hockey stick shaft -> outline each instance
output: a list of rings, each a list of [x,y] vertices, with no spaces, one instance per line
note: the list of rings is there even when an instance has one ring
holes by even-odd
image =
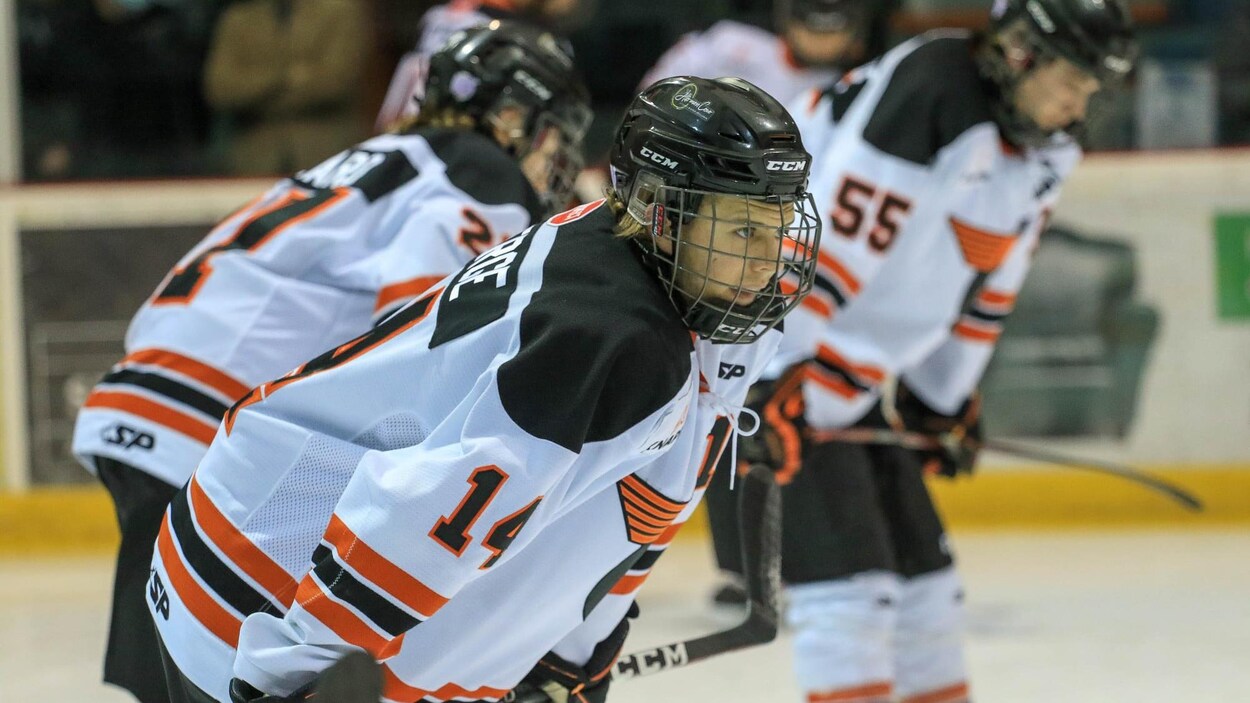
[[[1102,461],[1073,457],[1008,441],[990,440],[981,443],[984,448],[1029,460],[1115,476],[1133,482],[1163,495],[1191,511],[1200,512],[1205,508],[1198,498],[1184,489],[1161,478],[1132,467]],[[942,444],[936,437],[919,433],[869,428],[848,428],[811,432],[811,438],[818,442],[836,441],[840,442],[889,445],[918,450],[941,450]]]
[[[747,614],[741,622],[730,629],[693,639],[635,652],[619,658],[612,670],[613,680],[630,679],[688,665],[721,654],[769,642],[776,637],[779,616],[781,513],[780,491],[770,469],[754,464],[743,478],[739,503],[742,542],[741,546],[747,593]]]
[[[1200,512],[1204,510],[1203,503],[1193,494],[1178,486],[1146,472],[1131,467],[1100,461],[1072,457],[1011,442],[992,440],[982,444],[985,448],[1026,459],[1116,476],[1140,484],[1168,497],[1191,511]]]

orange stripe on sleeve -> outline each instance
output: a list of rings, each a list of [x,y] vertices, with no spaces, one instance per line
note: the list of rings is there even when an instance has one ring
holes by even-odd
[[[442,280],[443,276],[423,276],[383,287],[378,293],[374,310],[376,312],[384,309],[399,300],[410,297],[414,298],[419,296],[435,284]]]
[[[1002,307],[1013,306],[1018,296],[1014,294],[985,289],[978,296],[978,300],[987,305]]]
[[[199,584],[184,565],[173,543],[170,533],[168,513],[162,521],[157,541],[157,550],[171,582],[171,586],[176,592],[179,599],[186,607],[189,613],[207,629],[224,642],[234,648],[238,647],[238,636],[242,621],[236,617],[215,601]]]
[[[671,543],[681,528],[686,523],[682,522],[670,525],[651,545],[652,549],[665,547]]]
[[[289,608],[298,585],[293,578],[230,522],[213,503],[194,475],[190,482],[189,494],[195,513],[195,521],[214,544],[235,564],[266,590],[277,600]]]
[[[870,364],[861,364],[852,362],[844,357],[831,347],[825,344],[819,344],[817,351],[817,358],[826,363],[841,369],[859,378],[872,384],[879,384],[884,382],[887,374],[883,368]]]
[[[800,305],[817,315],[826,320],[832,319],[834,315],[834,307],[821,298],[820,298],[813,292],[803,298]]]
[[[296,596],[296,602],[309,613],[331,630],[341,639],[347,643],[362,647],[377,659],[390,643],[391,639],[376,632],[350,609],[338,602],[323,590],[310,572],[300,583]]]
[[[808,703],[867,703],[871,701],[887,701],[892,693],[892,684],[888,682],[875,682],[861,686],[808,693],[807,698]]]
[[[337,515],[332,515],[325,534],[326,540],[334,546],[341,560],[348,564],[358,573],[418,614],[423,618],[428,618],[438,611],[448,600],[380,555],[357,537]]]
[[[848,400],[852,400],[861,394],[861,390],[850,385],[842,378],[809,368],[805,370],[804,376],[821,387],[835,394]]]
[[[818,250],[818,264],[831,272],[851,295],[857,295],[861,292],[862,287],[859,281],[851,272],[848,268],[830,254],[822,250]]]
[[[966,683],[962,682],[957,684],[940,689],[910,696],[903,699],[902,703],[961,703],[968,700],[969,689]]]
[[[124,365],[129,363],[159,366],[193,379],[215,390],[233,401],[239,399],[250,390],[250,386],[222,371],[197,360],[172,351],[154,348],[139,350],[126,356],[120,363]]]
[[[126,412],[162,425],[205,445],[210,444],[217,430],[216,425],[170,408],[144,397],[116,391],[93,391],[87,398],[82,407],[87,408],[109,408]]]
[[[961,321],[954,326],[953,330],[954,334],[971,341],[982,342],[995,342],[1001,334],[1001,330],[994,330],[977,327],[965,321]]]
[[[629,595],[639,590],[649,575],[649,570],[647,573],[636,575],[625,575],[611,588],[609,592],[616,595]]]

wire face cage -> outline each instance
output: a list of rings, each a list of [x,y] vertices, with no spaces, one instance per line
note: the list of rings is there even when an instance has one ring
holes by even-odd
[[[773,327],[800,302],[813,286],[821,225],[813,199],[805,191],[796,196],[750,196],[666,186],[658,178],[645,173],[640,176],[629,206],[630,214],[649,228],[644,240],[651,255],[660,263],[660,279],[689,327],[700,336],[721,343],[751,343]]]

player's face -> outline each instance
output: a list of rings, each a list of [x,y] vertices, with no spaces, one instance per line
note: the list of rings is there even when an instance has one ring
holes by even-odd
[[[493,125],[496,138],[500,145],[516,147],[523,155],[520,161],[521,170],[539,196],[544,198],[552,190],[553,176],[558,169],[568,169],[568,153],[566,135],[554,125],[541,126],[531,140],[525,132],[526,110],[519,107],[508,106],[499,110],[494,118]]]
[[[741,196],[704,196],[697,217],[682,226],[677,255],[676,287],[692,300],[708,300],[745,306],[751,304],[759,293],[768,287],[780,270],[782,234],[794,217],[794,204],[781,204],[747,200]]]
[[[816,66],[857,63],[864,51],[862,43],[853,31],[814,31],[798,22],[789,22],[786,27],[784,38],[790,49],[799,60],[807,64]]]
[[[558,130],[552,126],[541,131],[535,139],[533,147],[521,162],[522,171],[537,193],[541,196],[545,196],[550,190],[551,178],[551,170],[562,146],[562,139]]]
[[[1055,59],[1032,70],[1020,81],[1015,92],[1015,105],[1018,111],[1030,118],[1042,129],[1048,131],[1062,129],[1084,119],[1090,98],[1101,88],[1100,80],[1064,59]]]

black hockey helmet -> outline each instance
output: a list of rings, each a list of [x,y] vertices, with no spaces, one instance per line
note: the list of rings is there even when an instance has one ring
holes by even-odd
[[[866,32],[870,20],[877,8],[885,3],[872,0],[775,0],[774,7],[778,29],[782,29],[786,23],[799,23],[814,32],[850,32],[861,34]]]
[[[512,143],[505,145],[520,161],[553,129],[558,133],[561,145],[553,166],[545,200],[551,209],[562,209],[570,201],[573,181],[581,165],[581,144],[592,118],[587,87],[574,68],[570,49],[552,33],[522,23],[494,20],[487,24],[456,32],[442,49],[432,55],[421,109],[434,111],[450,107],[474,119],[479,130],[493,136],[492,127],[505,107],[520,107],[526,112],[524,126],[514,134]]]
[[[979,54],[982,71],[998,88],[1001,93],[999,123],[1008,138],[1025,144],[1038,142],[1050,136],[1017,112],[1011,102],[1018,82],[1034,67],[1055,58],[1063,58],[1098,80],[1103,87],[1120,85],[1133,70],[1138,51],[1130,12],[1124,0],[995,0],[991,13],[990,31]],[[1023,72],[1013,67],[1006,52],[1017,52],[1027,67]]]
[[[860,47],[853,56],[840,56],[836,62],[840,64],[857,64],[885,51],[888,31],[888,20],[898,0],[774,0],[774,23],[777,32],[784,36],[788,26],[799,25],[812,32],[821,33],[844,33],[858,40]]]
[[[691,329],[703,337],[723,342],[751,342],[776,324],[811,290],[821,223],[806,187],[812,157],[803,147],[797,125],[782,105],[762,90],[741,78],[707,79],[683,76],[661,80],[642,91],[627,109],[610,154],[612,188],[631,216],[650,233],[638,238]],[[732,232],[760,224],[716,217],[716,197],[708,208],[700,208],[707,196],[737,196],[748,202],[746,210],[769,208],[794,214],[781,220],[792,224],[781,232],[780,246],[765,263],[775,264],[779,272],[766,291],[744,306],[706,298],[707,282],[719,283],[702,270],[702,290],[691,290],[678,286],[681,247],[701,246],[690,244],[682,232],[696,219],[712,220],[713,236],[734,236]],[[744,269],[758,258],[742,256]],[[689,279],[689,269],[680,277]]]

